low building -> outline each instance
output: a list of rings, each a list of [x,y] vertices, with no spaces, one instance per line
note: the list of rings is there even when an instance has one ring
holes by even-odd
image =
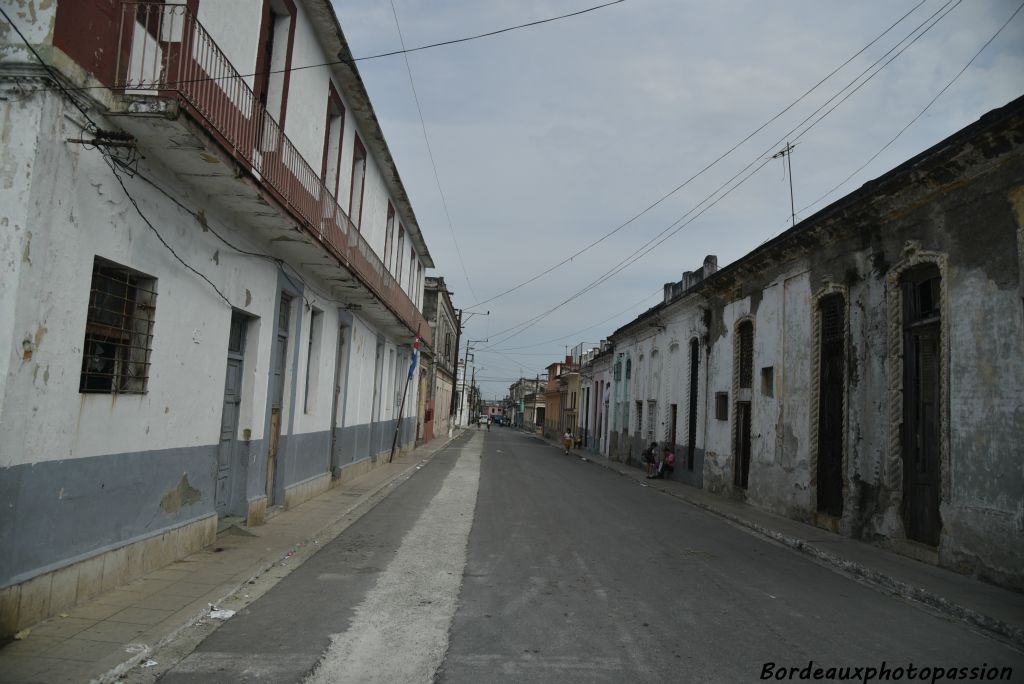
[[[612,343],[608,340],[603,340],[598,347],[590,350],[582,355],[580,375],[582,406],[579,419],[580,434],[583,440],[583,445],[587,450],[607,456],[607,442],[611,372],[611,362],[614,355]]]
[[[535,405],[527,418],[527,396],[536,394],[540,387],[540,380],[532,378],[520,378],[510,386],[507,401],[511,423],[518,427],[523,427],[529,424],[535,424]]]
[[[674,477],[756,506],[1019,590],[1024,589],[1024,547],[1021,521],[1024,499],[1020,438],[1024,431],[1024,165],[1024,97],[996,110],[719,270],[710,256],[701,270],[665,287],[664,301],[613,333],[610,457],[635,462],[639,449],[651,441],[674,446],[678,458]]]

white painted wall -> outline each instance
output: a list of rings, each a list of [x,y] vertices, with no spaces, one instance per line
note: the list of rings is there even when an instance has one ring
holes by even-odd
[[[141,221],[97,152],[61,142],[80,133],[61,113],[61,107],[45,107],[28,197],[24,221],[32,227],[37,259],[23,262],[16,281],[3,291],[18,293],[15,311],[6,310],[2,328],[15,331],[15,336],[36,339],[31,359],[9,365],[5,381],[3,449],[6,464],[217,443],[220,415],[208,402],[195,402],[195,396],[222,397],[230,308],[205,283],[184,269]],[[144,395],[78,394],[83,338],[94,254],[157,278],[157,298],[148,392]],[[267,261],[234,254],[202,229],[193,218],[141,181],[125,180],[140,206],[181,258],[205,273],[238,309],[271,321],[276,295],[277,270]],[[249,376],[266,377],[272,327],[264,325],[244,369]],[[207,210],[210,223],[218,223],[236,244],[256,250],[246,231],[219,219],[215,209],[178,188],[186,199]],[[243,404],[243,413],[251,416],[252,437],[262,436],[262,411]],[[252,403],[265,401],[262,383],[251,381]],[[160,178],[169,188],[177,185],[169,175]],[[210,263],[216,253],[220,264]]]
[[[245,76],[245,80],[252,88],[254,81],[253,73],[256,67],[259,31],[261,26],[263,0],[216,0],[212,2],[200,2],[197,13],[198,20],[216,41],[221,50],[239,73]]]
[[[3,188],[3,253],[20,256],[0,271],[0,324],[9,351],[0,359],[0,419],[0,465],[214,444],[218,442],[231,308],[204,282],[183,268],[138,216],[98,152],[62,142],[80,133],[55,94],[2,107],[0,123],[24,132],[3,146],[0,161],[10,187]],[[262,439],[279,287],[279,272],[272,262],[236,253],[200,226],[194,218],[141,180],[124,181],[150,220],[183,260],[208,277],[235,307],[256,318],[249,324],[238,435]],[[157,293],[148,389],[145,395],[78,393],[93,254],[156,278]],[[293,299],[282,425],[282,434],[329,430],[338,324],[337,302],[323,300],[310,291]],[[348,374],[345,425],[370,422],[376,330],[356,317]],[[233,244],[250,251],[269,253],[272,247],[254,241],[249,226],[219,213],[216,207],[150,160],[148,173],[188,205],[204,209],[208,223]],[[310,315],[305,299],[324,313],[313,410],[303,411]],[[385,352],[395,356],[381,389],[381,420],[395,417],[396,372],[404,381],[409,352],[395,349],[398,341],[387,341]],[[415,406],[416,384],[412,383],[407,403]],[[306,272],[301,277],[314,284],[317,278]]]

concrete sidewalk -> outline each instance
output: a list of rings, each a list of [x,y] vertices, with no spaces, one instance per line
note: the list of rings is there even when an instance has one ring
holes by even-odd
[[[341,532],[451,441],[442,436],[387,464],[381,465],[292,510],[271,516],[264,525],[252,528],[230,527],[219,534],[214,545],[87,602],[22,632],[23,637],[0,648],[0,683],[115,682],[119,676],[147,661],[154,650],[178,637],[187,628],[206,625],[206,632],[214,630],[218,621],[209,617],[211,604],[236,610],[251,602]]]
[[[967,577],[942,568],[912,559],[874,545],[842,536],[814,526],[759,510],[747,504],[672,480],[647,479],[642,469],[611,461],[590,452],[573,450],[571,457],[581,458],[634,480],[639,484],[683,500],[779,543],[783,544],[898,597],[918,602],[955,619],[964,621],[1024,648],[1024,595]],[[560,452],[561,446],[545,440]]]

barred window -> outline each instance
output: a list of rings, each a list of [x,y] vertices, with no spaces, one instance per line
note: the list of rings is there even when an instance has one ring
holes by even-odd
[[[739,388],[752,388],[753,364],[753,336],[754,332],[752,322],[748,320],[741,323],[738,328],[739,344]]]
[[[156,279],[97,257],[94,261],[84,341],[80,393],[146,393],[152,345],[156,291]]]
[[[728,420],[729,406],[728,392],[716,392],[715,399],[715,418],[718,420]]]

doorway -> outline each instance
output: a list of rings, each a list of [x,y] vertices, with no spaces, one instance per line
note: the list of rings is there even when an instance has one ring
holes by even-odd
[[[271,392],[270,396],[271,406],[270,426],[265,489],[269,506],[277,503],[274,498],[275,480],[277,473],[277,458],[280,439],[287,354],[291,303],[291,298],[282,292],[279,307],[277,325],[276,346],[272,364]]]
[[[734,441],[735,447],[734,470],[734,485],[745,490],[748,486],[751,455],[752,403],[751,398],[753,370],[753,340],[754,330],[752,321],[746,319],[737,326],[737,358],[738,382],[737,401],[735,405]]]
[[[332,477],[336,479],[340,476],[342,461],[338,437],[338,429],[344,426],[343,413],[345,409],[345,399],[343,393],[347,380],[347,369],[344,356],[344,350],[347,327],[341,324],[338,329],[338,340],[336,352],[336,363],[335,367],[330,443],[330,458]]]
[[[236,454],[244,352],[247,323],[246,316],[233,311],[230,326],[220,435],[218,447],[215,498],[215,506],[218,517],[229,514],[234,484],[232,477]]]
[[[819,351],[818,444],[816,477],[817,511],[839,518],[843,514],[843,465],[844,417],[843,413],[845,382],[845,301],[843,295],[836,293],[823,297],[819,304],[820,347]]]
[[[941,530],[940,507],[940,425],[941,386],[940,369],[941,309],[940,303],[941,279],[937,267],[929,264],[912,270],[904,276],[904,362],[903,451],[904,521],[907,538],[932,546],[938,546]]]

